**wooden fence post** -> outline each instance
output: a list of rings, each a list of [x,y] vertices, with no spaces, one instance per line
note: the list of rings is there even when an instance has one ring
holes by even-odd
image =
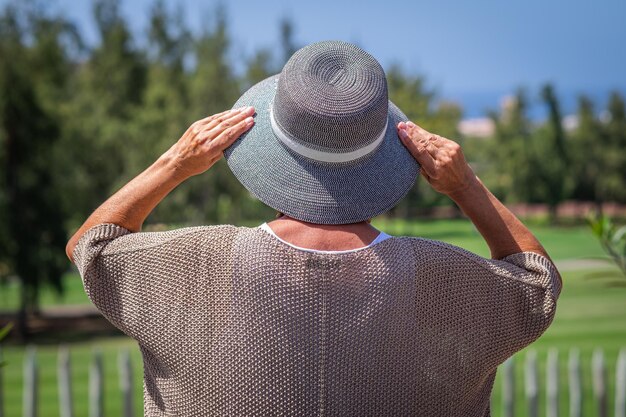
[[[615,400],[615,417],[626,417],[626,348],[622,348],[619,354],[616,366]]]
[[[58,353],[58,359],[57,374],[59,393],[59,405],[60,409],[59,411],[60,417],[73,417],[73,405],[71,387],[71,372],[69,348],[65,345],[60,345]]]
[[[546,407],[546,413],[547,417],[559,417],[559,380],[558,376],[559,372],[558,361],[558,350],[552,348],[548,351],[546,374],[547,379],[546,392],[547,396]]]
[[[36,351],[36,347],[32,345],[29,345],[26,350],[24,366],[23,405],[23,417],[37,417],[38,379],[38,371]]]
[[[515,412],[515,361],[514,357],[509,357],[503,364],[502,369],[503,373],[502,386],[503,417],[513,417]]]
[[[536,350],[529,350],[526,355],[524,378],[525,376],[525,393],[528,410],[528,417],[539,417],[538,408],[538,381],[537,358]]]
[[[597,417],[608,417],[607,410],[606,381],[606,368],[602,349],[596,349],[593,354],[592,360],[593,388],[597,412]]]
[[[583,399],[582,390],[580,359],[580,353],[578,349],[575,348],[570,350],[569,355],[568,368],[569,384],[569,403],[570,417],[582,417],[582,403]]]
[[[93,350],[93,355],[89,377],[89,417],[103,417],[103,371],[102,354],[101,349],[97,348]]]
[[[120,384],[123,400],[123,417],[133,417],[134,412],[133,407],[133,392],[132,388],[133,384],[132,377],[132,370],[130,356],[128,349],[122,349],[118,357],[118,365],[120,380]]]

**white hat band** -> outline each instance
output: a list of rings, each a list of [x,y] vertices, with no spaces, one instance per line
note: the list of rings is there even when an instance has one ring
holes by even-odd
[[[355,160],[367,155],[375,150],[380,144],[385,137],[388,125],[388,118],[381,132],[373,142],[363,147],[353,151],[340,153],[332,152],[327,152],[309,148],[289,137],[288,133],[283,131],[275,119],[273,112],[273,108],[270,108],[270,119],[273,132],[280,141],[289,148],[300,155],[317,161],[334,163],[347,162]]]

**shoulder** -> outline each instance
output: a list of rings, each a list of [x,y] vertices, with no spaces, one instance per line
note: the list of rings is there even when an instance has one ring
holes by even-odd
[[[111,240],[102,251],[101,255],[105,256],[116,254],[153,250],[165,247],[172,246],[182,247],[184,246],[200,248],[211,243],[218,243],[222,245],[234,239],[237,235],[247,228],[230,225],[214,225],[210,226],[201,226],[187,227],[155,232],[133,232],[124,233],[116,232],[116,237]]]
[[[465,249],[442,241],[418,237],[409,237],[403,236],[397,238],[411,246],[415,252],[417,257],[431,257],[436,256],[453,257],[457,257],[469,259],[479,256]]]

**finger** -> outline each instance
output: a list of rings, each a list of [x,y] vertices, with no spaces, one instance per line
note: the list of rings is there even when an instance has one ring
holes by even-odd
[[[240,120],[238,123],[223,130],[213,141],[219,148],[223,150],[229,146],[235,141],[246,131],[253,126],[254,120],[252,116],[247,116],[244,120]]]
[[[399,129],[399,136],[402,142],[412,155],[423,168],[423,171],[427,171],[427,173],[433,173],[435,170],[435,161],[424,145],[424,143],[415,140],[410,137],[408,132],[404,129]]]
[[[230,114],[239,114],[244,108],[237,108],[224,111],[220,113],[212,115],[203,119],[198,120],[191,126],[191,130],[194,135],[197,135],[208,128],[210,129],[214,124],[210,126],[211,122],[217,120],[226,120]],[[206,139],[206,135],[204,138]]]
[[[215,119],[206,125],[206,129],[209,130],[218,129],[214,134],[215,136],[219,135],[225,129],[235,125],[241,121],[254,114],[254,108],[250,106],[250,107],[243,108],[237,112],[229,113]]]
[[[439,151],[439,148],[436,146],[434,141],[425,141],[421,144],[432,157],[435,161],[437,159]]]
[[[191,125],[188,129],[186,133],[190,133],[195,136],[204,130],[204,126],[211,121],[217,118],[222,117],[234,111],[238,111],[240,109],[230,109],[232,110],[227,110],[223,112],[209,116],[205,118],[198,120]]]
[[[436,148],[429,144],[434,139],[434,135],[422,128],[409,121],[405,123],[400,123],[398,126],[399,130],[405,131],[409,138],[416,144],[417,148],[425,150],[431,154],[431,156],[436,158]]]
[[[241,109],[230,109],[217,114],[215,114],[199,120],[195,123],[202,125],[203,125],[208,123],[216,118],[223,116],[236,111],[238,111]]]
[[[406,127],[409,132],[410,135],[415,138],[424,139],[428,138],[433,135],[432,134],[418,125],[410,121],[406,121]]]

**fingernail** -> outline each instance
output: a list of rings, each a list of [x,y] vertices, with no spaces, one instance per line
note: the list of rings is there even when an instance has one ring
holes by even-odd
[[[406,124],[404,122],[400,122],[399,124],[398,122],[398,128],[400,129],[404,129],[406,128]]]
[[[251,125],[254,121],[253,117],[247,117],[245,120],[245,121],[247,125]]]
[[[252,106],[248,106],[245,111],[249,113],[254,111],[254,107]]]
[[[399,136],[402,138],[407,138],[408,136],[407,132],[405,130],[401,129],[400,131],[399,129]]]

